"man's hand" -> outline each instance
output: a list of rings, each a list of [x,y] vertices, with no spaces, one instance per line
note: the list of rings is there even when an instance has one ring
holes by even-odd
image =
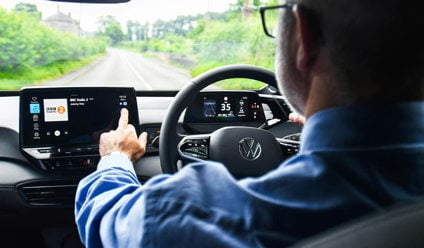
[[[142,133],[138,139],[136,133],[134,126],[128,123],[128,110],[124,108],[121,110],[121,114],[119,122],[117,129],[104,133],[100,137],[99,152],[101,157],[102,157],[112,152],[117,151],[122,153],[128,156],[132,162],[134,162],[141,158],[145,154],[147,139],[147,133]]]
[[[290,120],[295,123],[302,125],[304,125],[305,121],[305,118],[302,116],[295,113],[290,113],[289,116],[289,120]]]

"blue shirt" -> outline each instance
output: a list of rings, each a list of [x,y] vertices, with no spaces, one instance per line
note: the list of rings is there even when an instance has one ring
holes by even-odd
[[[329,109],[318,113],[309,118],[303,129],[301,149],[298,155],[285,162],[278,168],[259,178],[249,178],[236,181],[219,162],[200,162],[187,166],[174,175],[158,175],[142,186],[138,181],[130,161],[122,155],[105,156],[99,164],[97,170],[80,182],[76,197],[75,214],[80,236],[84,244],[89,247],[177,247],[279,247],[287,245],[351,219],[392,205],[416,200],[424,195],[424,103],[409,103],[382,107],[358,106]]]

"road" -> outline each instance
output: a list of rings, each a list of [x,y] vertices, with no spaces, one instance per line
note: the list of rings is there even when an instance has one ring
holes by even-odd
[[[107,53],[105,56],[86,66],[75,71],[69,73],[57,79],[47,81],[42,85],[57,86],[81,86],[79,85],[88,86],[132,86],[137,90],[177,90],[190,81],[191,77],[189,71],[171,66],[156,59],[148,58],[143,57],[141,54],[116,48],[108,48]]]

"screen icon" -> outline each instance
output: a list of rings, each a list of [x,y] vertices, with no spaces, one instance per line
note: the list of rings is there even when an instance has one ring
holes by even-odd
[[[35,140],[39,140],[40,138],[40,133],[36,131],[33,133],[33,139]]]
[[[45,122],[51,122],[68,121],[68,108],[67,99],[65,98],[63,99],[44,99],[44,114]]]
[[[30,103],[30,113],[33,114],[39,114],[40,112],[40,104],[36,103],[32,103],[31,105]]]
[[[57,112],[60,114],[64,114],[66,112],[66,108],[63,106],[58,106],[57,108]]]

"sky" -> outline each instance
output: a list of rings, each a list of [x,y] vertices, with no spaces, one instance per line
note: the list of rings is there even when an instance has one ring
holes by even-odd
[[[166,20],[174,19],[180,15],[187,15],[191,14],[204,13],[208,11],[215,12],[222,12],[229,8],[230,3],[235,3],[237,0],[133,0],[127,3],[119,4],[84,4],[66,3],[43,0],[0,0],[0,6],[7,9],[13,8],[17,3],[22,2],[29,3],[37,5],[38,10],[42,12],[42,18],[44,19],[57,12],[58,8],[65,14],[71,14],[71,17],[80,21],[82,28],[86,31],[95,31],[97,27],[96,22],[100,16],[111,15],[121,22],[123,28],[127,20],[139,21],[141,23],[149,22],[151,23],[159,19]]]

